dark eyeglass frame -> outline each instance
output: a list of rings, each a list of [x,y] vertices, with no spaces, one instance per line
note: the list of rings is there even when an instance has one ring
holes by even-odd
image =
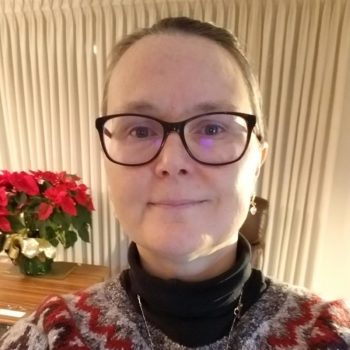
[[[161,152],[168,137],[172,132],[176,132],[180,137],[184,147],[191,158],[201,164],[213,166],[220,166],[234,163],[240,160],[244,155],[249,145],[252,133],[256,123],[256,115],[237,112],[225,111],[217,111],[215,112],[203,113],[178,122],[167,122],[147,115],[135,113],[126,113],[109,115],[98,117],[95,121],[95,126],[99,134],[101,144],[106,157],[113,163],[126,166],[141,166],[149,163],[156,159]],[[184,130],[187,123],[195,119],[205,116],[215,115],[218,114],[223,114],[241,117],[246,121],[248,130],[246,144],[240,156],[236,159],[232,161],[220,163],[210,163],[199,160],[192,154],[185,140]],[[129,116],[141,117],[153,120],[162,125],[164,134],[159,150],[156,153],[151,159],[143,163],[131,164],[119,162],[110,157],[106,148],[103,135],[103,126],[110,119]]]

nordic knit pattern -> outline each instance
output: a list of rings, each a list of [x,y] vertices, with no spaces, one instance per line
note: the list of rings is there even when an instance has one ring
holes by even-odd
[[[0,350],[20,349],[33,350],[53,349],[58,350],[117,349],[135,349],[140,350],[149,349],[147,334],[142,318],[131,304],[117,277],[108,282],[97,285],[85,291],[63,297],[55,296],[49,298],[29,317],[18,322],[0,341]],[[236,327],[232,336],[231,349],[255,350],[276,349],[284,350],[289,349],[341,350],[350,349],[350,311],[343,301],[325,302],[313,294],[303,289],[282,284],[271,282],[270,286],[260,299],[242,317]],[[156,349],[190,349],[173,342],[158,330],[151,327],[152,339]],[[223,350],[227,340],[227,336],[212,344],[196,349],[207,350]]]

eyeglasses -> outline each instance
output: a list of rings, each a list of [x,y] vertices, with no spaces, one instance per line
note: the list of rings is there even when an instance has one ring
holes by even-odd
[[[249,144],[252,132],[256,122],[256,116],[248,114],[235,112],[212,112],[194,116],[183,121],[171,123],[150,116],[139,114],[119,114],[103,116],[96,119],[96,127],[99,133],[101,144],[107,158],[117,164],[131,166],[143,165],[152,162],[160,153],[169,135],[173,132],[178,133],[186,150],[191,158],[202,164],[209,165],[224,165],[236,162],[242,158]]]

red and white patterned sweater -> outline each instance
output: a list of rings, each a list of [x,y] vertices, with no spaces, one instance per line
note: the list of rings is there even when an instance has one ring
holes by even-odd
[[[55,296],[49,298],[29,317],[19,321],[0,339],[0,350],[20,349],[33,350],[51,350],[124,349],[144,350],[149,348],[147,335],[142,318],[131,304],[117,277],[105,283],[97,285],[85,291],[63,297]],[[271,282],[266,292],[240,319],[231,338],[231,349],[255,350],[276,349],[284,350],[289,349],[341,350],[350,349],[350,312],[348,306],[343,301],[325,302],[315,295],[303,289],[282,284]],[[151,333],[155,349],[190,349],[175,343],[159,330],[151,327]],[[196,349],[209,350],[221,350],[225,348],[227,336],[209,345]]]

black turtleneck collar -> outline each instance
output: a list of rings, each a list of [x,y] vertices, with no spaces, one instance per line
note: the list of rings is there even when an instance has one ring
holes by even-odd
[[[238,302],[238,298],[243,288],[243,313],[257,300],[266,288],[262,274],[256,270],[252,271],[250,263],[250,246],[244,237],[240,236],[238,241],[236,262],[231,269],[213,278],[199,282],[186,282],[176,279],[164,280],[148,274],[142,267],[138,251],[135,243],[131,243],[128,254],[130,269],[124,271],[121,275],[121,282],[136,309],[140,312],[136,295],[140,295],[146,319],[161,330],[174,341],[189,347],[196,347],[211,343],[228,334],[233,320],[233,311]]]

